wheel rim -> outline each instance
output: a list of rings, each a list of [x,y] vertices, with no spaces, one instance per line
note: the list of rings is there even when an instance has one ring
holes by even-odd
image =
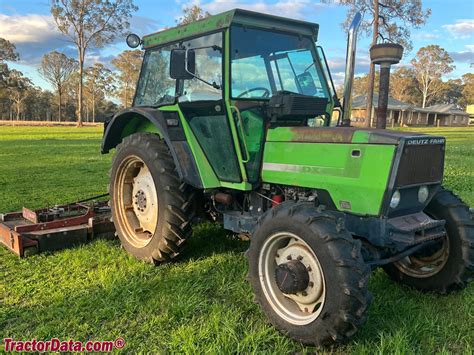
[[[259,279],[265,296],[272,309],[282,318],[288,322],[297,325],[303,325],[308,324],[315,320],[321,312],[324,304],[326,292],[324,276],[321,265],[317,257],[308,244],[302,238],[292,233],[283,232],[274,234],[267,239],[264,244],[259,255]],[[275,279],[275,271],[278,266],[285,263],[289,260],[298,260],[305,266],[309,276],[309,280],[308,287],[303,291],[293,294],[285,294],[279,288]]]
[[[417,254],[406,257],[394,263],[398,270],[407,275],[417,278],[425,278],[433,276],[440,272],[445,266],[449,256],[449,242],[447,234],[443,239],[440,247],[433,253],[429,255],[421,255]]]
[[[138,156],[129,156],[121,162],[118,168],[117,176],[114,182],[114,191],[116,195],[114,199],[118,220],[124,231],[124,236],[134,247],[145,247],[150,241],[155,232],[158,221],[158,201],[157,194],[153,178],[149,169],[143,161]]]

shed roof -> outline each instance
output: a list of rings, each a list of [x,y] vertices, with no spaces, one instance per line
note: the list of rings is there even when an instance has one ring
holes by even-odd
[[[391,110],[405,110],[409,109],[413,107],[413,105],[399,101],[389,96],[388,101],[388,109]],[[366,107],[367,99],[367,95],[362,95],[354,97],[352,105],[353,110],[354,109],[363,109]],[[378,107],[378,94],[374,93],[372,101],[373,107],[376,108]]]
[[[440,105],[435,105],[427,107],[421,110],[426,112],[430,112],[434,113],[452,115],[450,114],[457,115],[468,115],[470,114],[457,108],[455,104],[438,104]]]
[[[306,35],[313,36],[316,42],[319,25],[314,23],[277,16],[260,13],[241,9],[234,9],[229,11],[214,15],[198,21],[183,25],[163,30],[143,37],[143,47],[148,48],[172,42],[178,40],[214,31],[222,30],[227,28],[234,24],[259,27],[270,29],[276,29]]]

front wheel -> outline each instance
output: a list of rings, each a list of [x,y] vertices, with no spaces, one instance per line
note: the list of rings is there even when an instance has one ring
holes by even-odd
[[[442,189],[426,207],[425,212],[433,218],[446,221],[446,236],[434,246],[389,265],[384,266],[385,271],[394,280],[420,290],[444,293],[464,288],[474,276],[474,223],[468,207],[458,197],[448,190]]]
[[[371,297],[367,288],[370,269],[364,262],[360,250],[361,244],[339,225],[333,216],[316,211],[314,205],[307,203],[286,202],[269,211],[262,219],[252,239],[248,253],[249,271],[249,279],[257,301],[272,324],[284,333],[305,344],[318,345],[344,341],[354,334],[363,323]]]

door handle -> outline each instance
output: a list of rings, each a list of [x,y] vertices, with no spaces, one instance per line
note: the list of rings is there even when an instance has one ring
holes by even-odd
[[[245,151],[245,154],[246,158],[244,159],[242,158],[243,163],[248,163],[250,157],[245,138],[245,133],[244,124],[241,116],[240,111],[236,106],[230,105],[230,109],[236,112],[239,123],[242,142],[243,147]]]

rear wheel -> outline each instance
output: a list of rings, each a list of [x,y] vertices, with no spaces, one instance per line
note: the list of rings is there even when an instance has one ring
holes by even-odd
[[[353,239],[351,235],[336,223],[335,218],[328,214],[317,212],[313,204],[305,203],[286,202],[269,211],[262,219],[252,239],[248,253],[249,271],[249,280],[253,288],[256,300],[272,324],[278,329],[304,344],[320,345],[344,341],[354,334],[365,320],[365,316],[371,297],[367,289],[370,269],[364,262],[360,250],[360,242]]]
[[[193,195],[190,187],[180,181],[174,162],[166,145],[157,135],[149,133],[139,133],[127,136],[118,147],[112,163],[110,190],[112,214],[117,233],[124,248],[130,253],[138,258],[151,262],[162,262],[175,257],[179,254],[184,243],[192,232],[190,223],[193,216]]]
[[[433,246],[421,252],[405,258],[392,264],[387,265],[383,268],[391,278],[399,282],[423,291],[433,291],[443,293],[464,288],[474,276],[474,222],[467,206],[452,192],[442,189],[433,199],[424,211],[433,218],[446,220],[446,237]]]

